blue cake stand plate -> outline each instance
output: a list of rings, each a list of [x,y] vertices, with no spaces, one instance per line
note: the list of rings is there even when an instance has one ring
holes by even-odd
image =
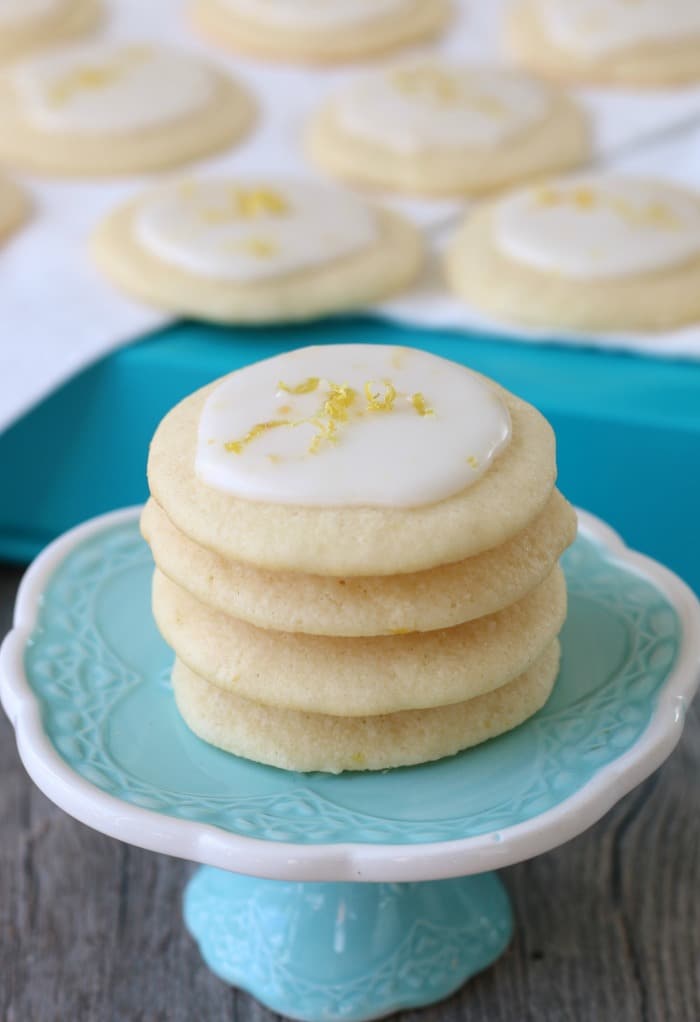
[[[177,714],[169,685],[170,652],[156,633],[150,610],[151,555],[139,535],[136,508],[92,520],[60,538],[32,564],[19,591],[14,626],[0,653],[1,700],[15,728],[22,761],[38,786],[64,810],[95,829],[135,845],[201,862],[185,893],[185,921],[210,968],[229,983],[245,988],[278,1013],[311,1022],[369,1019],[439,1000],[498,957],[510,939],[513,921],[507,896],[494,870],[553,848],[584,830],[668,757],[680,735],[686,710],[697,686],[700,661],[700,605],[688,588],[665,568],[628,549],[605,524],[581,512],[579,537],[564,559],[570,595],[560,676],[548,704],[532,719],[508,735],[434,764],[375,773],[302,775],[265,767],[221,752],[196,739]]]

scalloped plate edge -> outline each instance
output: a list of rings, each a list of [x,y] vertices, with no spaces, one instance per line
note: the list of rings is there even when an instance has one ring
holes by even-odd
[[[450,841],[411,845],[374,845],[355,843],[304,845],[245,837],[205,824],[182,820],[133,805],[105,793],[71,769],[54,749],[42,725],[40,706],[30,686],[24,668],[24,650],[37,621],[43,591],[53,570],[75,546],[102,530],[137,518],[141,507],[130,507],[102,515],[72,529],[48,546],[31,565],[22,580],[17,597],[13,627],[0,648],[0,700],[15,730],[20,757],[31,778],[50,800],[79,821],[107,835],[144,848],[228,870],[266,878],[309,881],[423,881],[473,874],[504,867],[543,853],[575,837],[601,818],[611,807],[652,772],[669,756],[681,736],[686,711],[700,682],[700,602],[680,578],[657,562],[628,548],[617,533],[595,516],[579,510],[579,529],[615,554],[628,568],[654,584],[670,602],[680,617],[683,639],[677,659],[663,687],[651,721],[635,745],[560,804],[534,818],[496,833]]]

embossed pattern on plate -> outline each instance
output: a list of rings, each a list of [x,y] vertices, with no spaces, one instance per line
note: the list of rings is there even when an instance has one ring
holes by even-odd
[[[570,591],[570,611],[564,631],[562,670],[551,700],[534,718],[511,733],[438,763],[374,774],[302,775],[258,765],[211,748],[191,734],[176,711],[168,683],[171,654],[158,635],[150,613],[150,554],[132,520],[106,525],[74,546],[56,567],[44,591],[37,624],[25,651],[25,675],[40,705],[45,732],[65,763],[99,789],[127,803],[248,837],[310,845],[348,842],[403,845],[457,840],[491,833],[497,842],[499,830],[529,820],[559,805],[632,747],[649,724],[659,694],[678,654],[682,631],[677,612],[658,589],[591,536],[582,534],[563,560]]]

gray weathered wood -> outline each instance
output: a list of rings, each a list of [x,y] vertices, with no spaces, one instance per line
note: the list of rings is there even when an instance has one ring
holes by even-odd
[[[447,1002],[420,1013],[405,1013],[404,1022],[675,1022],[700,1021],[700,787],[700,716],[692,709],[682,743],[664,767],[583,836],[556,851],[504,872],[519,917],[515,942],[500,962]],[[191,867],[179,861],[131,848],[88,830],[52,806],[32,785],[19,762],[10,726],[3,717],[0,724],[0,1022],[266,1022],[272,1015],[243,994],[226,987],[206,970],[180,919],[180,894]],[[0,636],[7,628],[17,572],[0,568]]]

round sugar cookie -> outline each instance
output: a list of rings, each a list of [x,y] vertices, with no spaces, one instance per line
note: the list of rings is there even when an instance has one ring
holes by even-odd
[[[337,577],[380,576],[421,571],[468,558],[503,544],[525,528],[550,500],[556,474],[554,437],[548,422],[531,406],[460,365],[417,350],[375,345],[337,345],[298,349],[240,370],[187,397],[162,420],[151,443],[148,468],[150,492],[175,526],[197,544],[226,558],[268,569]],[[368,410],[368,391],[379,408]],[[344,395],[355,403],[344,408]]]
[[[577,330],[653,331],[667,329],[700,320],[700,195],[648,178],[602,176],[549,182],[521,190],[471,212],[448,250],[446,265],[448,278],[455,292],[479,310],[500,319],[543,328]]]
[[[576,536],[576,513],[556,490],[544,508],[525,529],[503,545],[463,561],[422,572],[390,576],[336,578],[314,575],[267,571],[239,562],[229,561],[196,544],[176,528],[154,500],[147,502],[140,526],[161,572],[204,604],[256,626],[280,631],[337,636],[375,636],[448,628],[494,612],[520,599],[544,579],[564,550]]]
[[[496,613],[449,629],[390,636],[344,638],[262,630],[204,605],[156,570],[153,587],[153,614],[163,638],[190,669],[212,683],[253,701],[280,707],[339,716],[363,716],[458,703],[500,687],[528,668],[559,633],[566,615],[566,587],[562,571],[557,565],[543,582],[520,601]]]
[[[512,7],[507,24],[506,39],[511,55],[520,65],[538,74],[548,75],[558,79],[627,86],[660,86],[682,84],[700,79],[700,6],[696,0],[537,0],[521,0]]]
[[[315,0],[192,0],[190,7],[193,23],[200,32],[214,43],[237,52],[276,61],[317,64],[338,63],[361,60],[432,38],[442,30],[452,9],[449,0],[324,0],[323,4]]]
[[[0,176],[0,242],[8,236],[25,221],[29,213],[30,207],[29,201],[22,190],[11,181],[4,177]]]
[[[82,36],[96,27],[102,16],[101,4],[97,0],[0,0],[0,62],[13,61],[34,51]]]
[[[113,282],[129,294],[175,313],[226,323],[260,323],[308,319],[369,304],[403,289],[415,279],[422,265],[422,243],[418,230],[396,214],[369,206],[353,195],[314,182],[268,176],[229,178],[165,185],[120,207],[105,220],[94,236],[93,249],[98,265]]]
[[[307,143],[312,159],[331,174],[357,184],[410,193],[441,196],[476,195],[497,190],[525,179],[579,165],[589,156],[589,129],[583,112],[561,90],[507,70],[431,58],[422,58],[359,75],[322,106],[311,122]]]
[[[559,644],[555,639],[525,673],[495,691],[455,705],[376,716],[351,718],[301,712],[264,706],[220,689],[193,673],[180,660],[175,663],[172,678],[177,707],[190,729],[204,740],[233,754],[288,770],[339,773],[345,771],[376,770],[428,762],[449,756],[515,728],[545,705],[554,685],[559,667]]]
[[[99,42],[68,47],[16,63],[0,72],[0,117],[4,128],[0,136],[0,161],[30,172],[66,175],[116,175],[158,170],[181,164],[232,146],[249,130],[254,118],[254,104],[245,90],[234,80],[200,58],[146,43]]]

